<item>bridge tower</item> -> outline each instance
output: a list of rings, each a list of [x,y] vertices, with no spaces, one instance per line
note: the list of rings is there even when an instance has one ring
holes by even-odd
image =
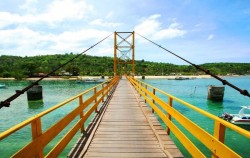
[[[135,55],[134,46],[135,48],[134,43],[134,31],[132,32],[115,32],[114,35],[114,75],[123,74],[125,74],[130,73],[128,74],[134,76],[135,72],[135,66],[134,53]]]

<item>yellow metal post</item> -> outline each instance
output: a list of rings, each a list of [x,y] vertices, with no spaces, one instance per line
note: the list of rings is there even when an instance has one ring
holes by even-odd
[[[105,92],[103,90],[102,94],[102,98],[103,96],[102,102],[104,102],[104,98],[105,94],[104,96]],[[104,89],[104,84],[102,84],[102,89]]]
[[[117,40],[116,35],[117,37],[117,32],[114,32],[114,76],[118,75],[117,74]]]
[[[153,95],[155,95],[155,88],[153,88]],[[153,104],[155,104],[155,100],[154,99],[152,100]],[[154,109],[152,107],[152,113],[154,113]]]
[[[135,35],[134,37],[135,34],[133,30],[132,35],[132,75],[134,78],[135,72],[135,49],[134,51],[135,45]]]
[[[97,91],[97,88],[95,86],[94,91],[94,95],[96,95]],[[97,97],[98,96],[94,96],[96,97],[95,99],[95,103],[97,103]],[[95,112],[97,113],[98,111],[96,106]]]
[[[214,126],[214,137],[217,138],[220,142],[224,143],[225,135],[225,133],[226,127],[218,121],[215,121]],[[219,157],[214,154],[212,154],[212,158],[216,158]]]
[[[171,108],[172,106],[173,98],[169,97],[168,103]],[[170,135],[170,129],[171,128],[167,127],[167,134]],[[168,119],[171,120],[171,116],[168,112]]]
[[[142,87],[142,83],[140,83],[140,87],[141,87]],[[142,91],[142,89],[140,88],[140,91]],[[140,97],[142,96],[140,92]]]
[[[40,117],[31,122],[32,134],[32,139],[34,140],[40,136],[42,135],[41,119]],[[42,158],[44,157],[43,152],[43,150],[40,150],[35,157],[38,158]],[[38,149],[42,149],[43,148],[42,145],[43,144],[40,144],[40,148]]]
[[[79,96],[79,106],[83,106],[83,96],[81,96],[83,95]],[[80,118],[81,120],[84,116],[84,107],[83,109],[80,113]],[[83,125],[81,127],[81,133],[83,133],[85,131],[84,122]]]

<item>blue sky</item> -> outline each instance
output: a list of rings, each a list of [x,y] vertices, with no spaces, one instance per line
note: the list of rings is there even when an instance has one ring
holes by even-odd
[[[51,54],[62,54],[72,52],[76,54],[81,52],[101,39],[115,31],[135,31],[196,64],[216,62],[250,62],[250,1],[234,0],[159,0],[101,0],[18,0],[0,1],[0,55],[8,55],[29,56]],[[167,53],[136,35],[135,52],[135,56],[137,60],[143,59],[148,61],[152,61],[179,64],[186,64],[186,63]],[[90,51],[86,54],[101,56],[113,56],[113,35],[108,40]]]

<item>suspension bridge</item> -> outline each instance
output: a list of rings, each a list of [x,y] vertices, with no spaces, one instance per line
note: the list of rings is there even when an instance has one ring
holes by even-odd
[[[225,141],[230,138],[226,137],[226,129],[231,130],[248,139],[250,138],[250,132],[245,130],[180,99],[152,86],[134,78],[135,72],[135,61],[134,57],[135,51],[135,32],[114,32],[114,76],[113,78],[75,96],[14,126],[0,134],[0,140],[4,140],[16,132],[28,126],[32,127],[31,128],[30,136],[32,140],[11,156],[19,158],[22,157],[52,158],[59,157],[61,153],[76,134],[77,132],[81,132],[81,136],[68,154],[68,157],[177,157],[184,157],[171,138],[169,134],[173,134],[189,153],[193,157],[207,157],[199,147],[182,129],[186,130],[211,152],[211,157],[242,157],[245,155],[240,155],[226,144]],[[182,114],[175,106],[177,103],[211,120],[213,127],[213,133],[207,131]],[[21,90],[18,90],[14,95],[2,102],[0,107],[8,107],[13,100],[25,92],[43,79],[75,59],[111,36],[109,35],[74,58],[63,64],[45,76]],[[42,128],[44,125],[43,118],[61,108],[70,104],[77,104],[76,108],[72,109],[62,118],[47,129]],[[235,89],[245,96],[249,96],[248,92],[239,88],[225,80],[194,64],[170,51],[151,41],[154,44],[194,66],[198,69],[207,73],[219,80],[224,84],[229,86]],[[67,130],[66,134],[58,140],[50,151],[44,151],[47,145],[64,130]],[[162,124],[166,125],[166,129],[162,127]],[[169,100],[164,102],[163,97]],[[150,40],[142,36],[144,39]]]

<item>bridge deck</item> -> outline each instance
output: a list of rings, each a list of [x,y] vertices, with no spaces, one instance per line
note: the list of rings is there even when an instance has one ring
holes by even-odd
[[[151,113],[146,106],[143,101],[139,100],[134,90],[130,84],[126,79],[122,79],[119,83],[99,125],[86,152],[84,153],[84,157],[182,157],[182,155],[178,149],[166,133],[162,128],[156,118]]]

